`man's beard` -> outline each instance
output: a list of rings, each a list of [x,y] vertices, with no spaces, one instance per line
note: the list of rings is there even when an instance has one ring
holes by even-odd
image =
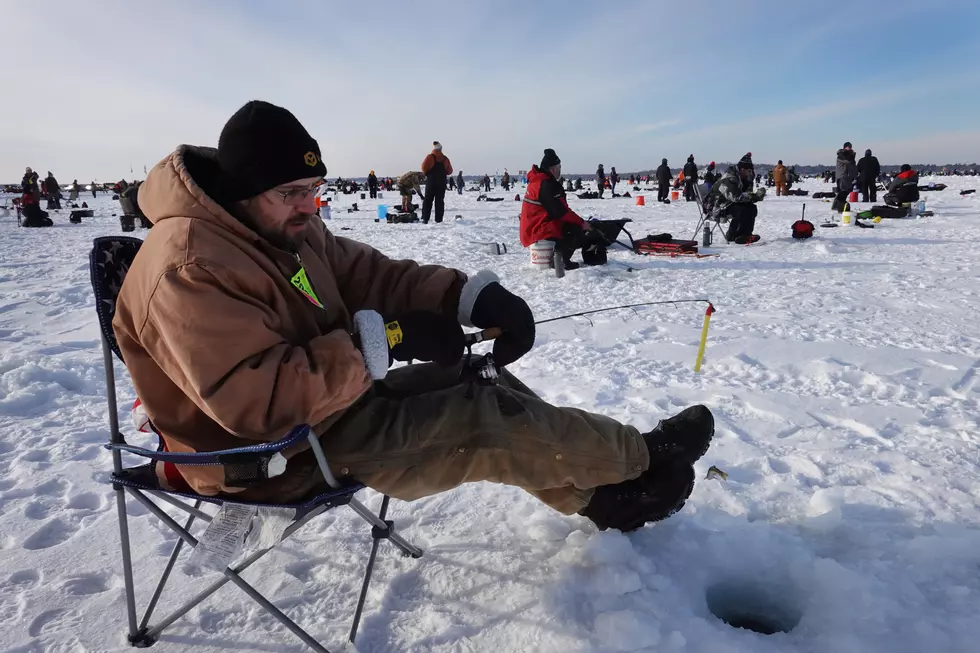
[[[306,229],[295,231],[288,233],[287,230],[291,227],[296,227],[300,225],[307,226],[316,215],[314,214],[299,214],[288,219],[280,228],[275,231],[267,231],[260,234],[272,244],[278,248],[290,251],[296,251],[306,238]]]

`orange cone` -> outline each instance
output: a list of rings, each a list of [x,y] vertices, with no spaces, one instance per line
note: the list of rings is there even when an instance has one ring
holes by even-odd
[[[643,195],[639,195],[636,199],[636,205],[639,206],[644,206],[645,204],[645,198]]]

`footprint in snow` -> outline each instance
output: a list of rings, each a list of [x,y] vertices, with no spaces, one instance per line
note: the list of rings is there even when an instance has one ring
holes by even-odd
[[[96,511],[101,509],[104,505],[104,501],[102,497],[95,493],[88,492],[75,495],[70,498],[65,507],[72,510],[83,510]]]
[[[59,518],[55,518],[46,523],[31,535],[26,538],[23,543],[23,548],[30,550],[40,550],[50,548],[63,543],[70,539],[78,530],[78,526],[64,521]]]
[[[80,615],[74,611],[59,608],[50,610],[43,612],[33,619],[28,628],[29,635],[33,637],[39,637],[43,635],[68,629],[73,631],[77,631],[82,622]]]
[[[90,573],[66,579],[61,585],[61,589],[67,594],[78,596],[93,595],[109,591],[108,574]]]

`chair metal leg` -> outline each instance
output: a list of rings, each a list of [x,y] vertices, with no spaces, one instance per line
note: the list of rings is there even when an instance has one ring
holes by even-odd
[[[144,630],[147,626],[159,599],[172,571],[185,542],[179,536],[170,555],[168,562],[160,578],[139,626],[140,631]],[[197,515],[191,513],[183,526],[184,531],[189,531]],[[199,509],[202,503],[202,500],[197,500],[194,506],[195,510]]]
[[[350,508],[374,527],[382,529],[388,528],[388,524],[373,513],[365,506],[356,499],[351,499],[350,503],[348,504]],[[422,558],[423,552],[420,548],[406,540],[391,527],[391,532],[387,538],[401,550],[404,554],[413,558]],[[389,499],[386,494],[385,500]]]
[[[383,529],[389,529],[390,533],[387,539],[391,541],[406,555],[416,558],[422,557],[422,550],[404,539],[369,510],[357,500],[352,498],[348,505],[359,515],[375,527]],[[308,436],[308,440],[314,453],[319,468],[327,484],[332,488],[339,489],[341,485],[332,473],[330,469],[317,436],[311,431]],[[388,497],[386,496],[384,500],[387,506]]]
[[[237,573],[229,568],[225,568],[223,572],[225,577],[261,606],[291,632],[313,650],[319,653],[331,653],[324,647],[248,583]]]
[[[210,523],[212,520],[212,516],[200,510],[201,501],[198,501],[193,508],[182,501],[176,499],[163,492],[148,490],[146,492],[155,498],[171,505],[197,518]]]
[[[139,636],[139,629],[137,624],[135,590],[134,585],[126,508],[126,500],[125,493],[122,487],[117,487],[115,491],[119,526],[127,611],[129,629],[128,638],[131,643],[135,643]]]
[[[385,494],[378,516],[379,521],[386,525],[383,529],[375,525],[372,529],[372,536],[373,540],[368,562],[365,573],[349,636],[349,642],[354,643],[374,568],[380,541],[389,537],[392,533],[392,522],[385,522],[390,498]]]
[[[139,630],[137,626],[135,590],[134,586],[125,492],[122,486],[115,485],[117,511],[121,543],[127,614],[129,628],[128,639],[133,644],[139,637]],[[101,342],[106,383],[106,389],[110,428],[110,443],[115,444],[122,442],[118,424],[118,413],[114,377],[113,355],[104,335]],[[114,474],[120,474],[122,470],[121,454],[115,449],[112,453]]]
[[[223,570],[223,578],[204,590],[158,624],[139,633],[144,645],[151,645],[164,630],[230,581],[234,584],[262,607],[308,646],[319,653],[331,653],[324,647],[242,578],[239,573],[275,547],[270,547],[255,552],[234,569],[227,567]],[[185,542],[193,547],[197,546],[197,540],[158,506],[140,492],[130,489],[131,494],[167,526],[179,536],[181,542]],[[284,540],[311,519],[323,512],[324,508],[312,511],[287,528],[283,535]],[[195,518],[193,513],[188,520]]]

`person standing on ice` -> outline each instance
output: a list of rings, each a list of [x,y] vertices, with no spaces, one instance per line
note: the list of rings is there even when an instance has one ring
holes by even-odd
[[[95,181],[93,180],[91,184],[92,195],[94,199],[97,195],[97,185]]]
[[[374,170],[371,170],[368,176],[367,181],[368,186],[371,199],[376,199],[378,190],[378,180]]]
[[[460,170],[458,173],[456,185],[458,195],[462,195],[465,184],[463,176],[463,172]]]
[[[566,270],[579,269],[579,264],[571,261],[571,255],[585,243],[585,233],[591,231],[591,226],[568,207],[565,191],[559,180],[561,176],[561,162],[553,149],[546,149],[539,167],[533,166],[528,174],[529,184],[523,199],[520,221],[520,234],[522,245],[526,248],[539,241],[546,240],[555,241],[555,255],[562,258]]]
[[[716,220],[727,218],[730,222],[726,237],[726,241],[741,244],[753,243],[760,239],[758,235],[753,234],[754,226],[758,211],[755,205],[765,197],[766,192],[763,186],[753,193],[749,193],[755,173],[750,153],[746,153],[739,161],[735,167],[730,167],[724,176],[712,186],[705,204],[705,210]]]
[[[48,200],[48,209],[61,209],[61,197],[62,195],[60,186],[50,170],[48,174],[44,182],[44,187]]]
[[[598,198],[602,200],[604,192],[606,180],[606,176],[604,170],[603,164],[599,163],[596,173],[596,180],[598,188]]]
[[[507,168],[505,168],[501,181],[501,183],[503,190],[508,191],[510,190],[511,179]]]
[[[615,167],[613,165],[610,172],[609,178],[611,193],[615,197],[615,189],[620,179]]]
[[[685,200],[689,202],[695,200],[695,195],[694,188],[698,181],[699,172],[692,153],[688,158],[683,168],[684,178],[684,192]]]
[[[486,192],[490,192],[491,188],[491,180],[489,175],[487,174],[486,173],[483,179],[483,185]]]
[[[312,424],[334,473],[345,482],[359,482],[401,500],[411,501],[482,480],[520,487],[561,513],[585,515],[599,527],[628,531],[668,517],[682,507],[694,486],[693,464],[707,451],[714,432],[712,413],[702,405],[688,408],[646,433],[603,416],[544,402],[505,369],[497,385],[473,384],[463,371],[464,325],[503,330],[492,346],[497,363],[505,367],[525,355],[535,343],[534,317],[527,304],[486,271],[471,276],[454,269],[389,258],[366,244],[336,236],[315,216],[314,189],[327,173],[318,144],[289,110],[256,100],[238,110],[224,126],[216,148],[181,145],[151,170],[139,193],[140,205],[154,225],[129,270],[118,297],[113,328],[142,405],[170,451],[209,451],[278,440],[296,424]],[[288,503],[326,488],[310,449],[290,450],[284,474],[245,485],[223,466],[175,466],[159,479],[165,489]],[[390,360],[433,361],[389,370]]]
[[[775,185],[777,197],[786,195],[787,187],[787,171],[782,160],[779,160],[771,172],[774,186]]]
[[[856,160],[856,155],[850,142],[845,142],[843,147],[837,153],[836,169],[837,189],[837,195],[832,208],[842,214],[847,202],[847,198],[857,181],[858,175]]]
[[[881,173],[880,164],[877,157],[873,156],[871,149],[867,149],[863,158],[858,161],[857,166],[859,188],[861,192],[863,202],[876,202],[877,184],[877,180]]]
[[[668,160],[664,157],[661,164],[656,171],[656,177],[659,185],[658,192],[658,202],[665,202],[667,199],[669,194],[672,177],[670,169],[668,166]]]
[[[433,149],[424,159],[420,168],[426,179],[426,186],[422,210],[422,222],[428,224],[433,207],[435,203],[435,223],[442,223],[444,214],[444,203],[447,185],[447,177],[453,174],[453,170],[450,160],[443,153],[443,147],[439,141],[433,141]]]

